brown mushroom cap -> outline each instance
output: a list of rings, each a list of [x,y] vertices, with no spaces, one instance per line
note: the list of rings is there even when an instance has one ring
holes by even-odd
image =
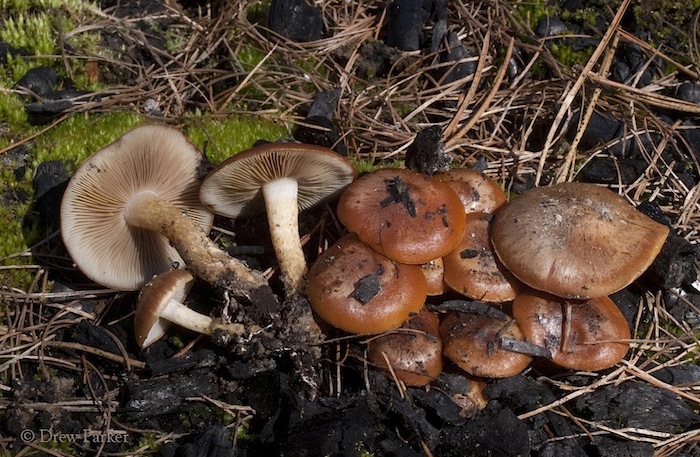
[[[526,355],[505,350],[500,348],[500,339],[504,337],[522,341],[524,337],[516,322],[511,319],[500,321],[492,316],[452,311],[446,315],[440,326],[440,332],[443,342],[443,354],[465,371],[474,376],[493,378],[499,378],[513,376],[521,372],[529,365],[532,358]]]
[[[232,218],[252,215],[263,211],[267,212],[270,235],[288,295],[294,295],[300,291],[307,268],[299,234],[298,213],[335,196],[355,178],[355,172],[349,161],[332,150],[320,146],[298,143],[268,143],[237,154],[221,163],[204,179],[200,191],[200,200],[214,212]]]
[[[435,296],[443,294],[451,290],[444,280],[444,262],[442,257],[434,259],[429,262],[420,265],[421,270],[425,276],[428,296]]]
[[[199,168],[205,157],[179,130],[161,125],[146,125],[133,129],[83,162],[71,179],[64,194],[61,206],[61,231],[64,243],[72,259],[83,273],[98,284],[117,290],[136,290],[157,274],[185,264],[183,259],[166,238],[158,233],[128,224],[125,215],[133,201],[140,196],[151,195],[176,207],[180,214],[185,213],[199,225],[206,234],[210,231],[214,216],[199,201]]]
[[[502,302],[512,300],[523,286],[501,263],[493,251],[489,235],[489,229],[492,216],[485,213],[473,212],[466,215],[466,230],[463,238],[458,246],[452,251],[443,257],[444,267],[444,280],[452,289],[470,298],[487,302]]]
[[[378,252],[396,261],[409,264],[419,264],[426,263],[447,253],[460,241],[465,229],[464,210],[458,196],[445,184],[430,177],[407,170],[391,168],[378,170],[360,177],[344,191],[340,198],[337,209],[338,219],[351,231],[357,233],[360,239]]]
[[[390,373],[387,360],[398,379],[410,386],[423,386],[428,384],[442,372],[442,344],[439,334],[439,320],[437,316],[424,307],[419,313],[412,317],[397,330],[387,334],[376,337],[369,342],[368,353],[369,361],[386,373]]]
[[[560,366],[576,370],[597,371],[611,367],[623,359],[629,348],[628,341],[631,337],[629,325],[617,306],[609,297],[600,297],[582,301],[570,301],[539,291],[529,289],[521,293],[514,299],[512,311],[515,318],[528,341],[551,350],[553,362]]]
[[[162,313],[171,301],[183,303],[194,282],[194,278],[187,270],[172,270],[154,277],[152,281],[142,288],[134,319],[134,334],[139,347],[145,348],[164,336],[171,322],[161,318]]]
[[[585,298],[607,296],[627,286],[645,271],[660,251],[669,232],[667,227],[654,221],[634,208],[621,197],[606,189],[592,184],[580,183],[563,183],[548,187],[536,188],[525,192],[516,199],[499,209],[493,221],[491,235],[494,248],[501,261],[517,278],[533,288],[568,298]]]
[[[435,178],[448,184],[455,192],[459,197],[463,204],[466,213],[476,212],[491,213],[495,212],[498,208],[507,202],[505,192],[499,187],[497,183],[489,179],[479,172],[475,170],[466,168],[453,168],[445,172],[434,174]]]
[[[313,309],[321,319],[335,327],[351,333],[371,333],[380,332],[399,327],[414,313],[420,310],[427,296],[424,276],[418,266],[397,263],[372,250],[352,234],[343,237],[322,253],[309,271],[306,293]]]
[[[184,301],[194,281],[194,277],[186,270],[179,269],[162,273],[156,276],[141,289],[139,300],[137,304],[134,320],[134,331],[136,340],[140,347],[144,348],[154,343],[164,335],[171,322],[200,334],[211,335],[217,330],[221,330],[232,336],[238,336],[244,333],[245,329],[242,324],[218,322],[210,316],[199,313],[187,307]],[[249,331],[256,331],[253,325]]]

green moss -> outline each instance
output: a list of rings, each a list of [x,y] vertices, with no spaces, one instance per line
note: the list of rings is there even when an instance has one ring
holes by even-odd
[[[149,455],[153,455],[157,453],[160,449],[162,445],[157,434],[149,432],[142,434],[134,447],[131,451],[143,450],[146,449]]]
[[[94,7],[92,3],[82,0],[70,0],[65,2],[56,0],[24,0],[0,1],[0,27],[0,39],[13,47],[25,49],[29,56],[8,56],[8,64],[0,74],[0,87],[9,88],[30,69],[40,66],[50,66],[55,68],[60,75],[70,79],[78,89],[94,90],[97,86],[86,77],[85,59],[76,57],[93,54],[100,39],[99,33],[93,31],[72,35],[66,38],[66,33],[75,29],[77,23],[85,20]],[[66,47],[72,50],[73,54],[58,57],[57,35],[63,35]]]
[[[593,46],[579,50],[575,50],[566,40],[563,41],[552,41],[547,44],[552,54],[561,65],[566,68],[571,68],[575,65],[585,65],[590,58],[594,50]]]
[[[23,103],[18,94],[10,91],[0,90],[0,118],[6,129],[10,132],[26,132],[29,127],[27,120],[27,116]],[[4,148],[10,144],[10,135],[6,135],[4,141],[0,139],[0,148]],[[4,85],[0,77],[0,88]]]
[[[42,13],[16,15],[6,18],[0,31],[0,38],[15,48],[24,48],[34,55],[51,55],[56,53],[56,40],[51,18],[47,13],[41,12]]]
[[[546,0],[534,0],[527,2],[521,2],[517,3],[514,13],[514,18],[524,24],[528,24],[531,29],[534,29],[541,18],[545,16],[557,16],[559,13],[559,8],[555,5],[548,4]]]
[[[219,163],[238,152],[252,147],[255,142],[259,140],[273,141],[283,137],[289,136],[289,131],[285,125],[257,116],[232,116],[225,118],[218,119],[206,118],[198,118],[191,121],[190,126],[186,128],[186,134],[194,144],[204,152],[212,163]]]
[[[129,112],[115,112],[101,115],[83,114],[75,115],[38,137],[33,146],[33,167],[48,160],[62,160],[78,165],[93,153],[115,140],[129,130],[145,120],[142,116]]]
[[[16,156],[8,154],[2,156],[2,165],[0,169],[0,231],[3,235],[0,239],[0,264],[21,266],[31,263],[31,258],[24,256],[9,257],[26,251],[28,247],[25,237],[26,232],[33,236],[37,235],[35,227],[24,228],[24,216],[32,205],[29,196],[31,192],[30,171],[25,167],[21,154]],[[0,270],[0,285],[29,286],[33,277],[32,269],[13,268]]]
[[[249,2],[246,11],[247,20],[253,24],[259,23],[263,23],[266,19],[269,13],[269,0],[265,0],[263,1],[255,1]]]
[[[76,166],[93,153],[116,139],[129,129],[143,121],[142,117],[129,113],[115,113],[102,115],[74,115],[54,128],[49,130],[27,145],[31,157],[20,177],[15,172],[25,164],[12,160],[12,151],[5,154],[0,169],[0,198],[4,199],[0,207],[0,233],[4,233],[0,240],[0,264],[8,266],[19,266],[33,263],[32,257],[12,255],[27,251],[30,247],[48,235],[39,230],[39,224],[30,213],[33,201],[33,191],[31,179],[37,166],[41,163],[50,160],[63,160]],[[35,271],[31,269],[11,268],[0,270],[0,283],[26,290],[31,283]]]
[[[395,159],[390,162],[384,161],[375,162],[364,159],[359,159],[355,158],[351,160],[353,166],[358,173],[365,173],[374,171],[379,169],[388,168],[401,168],[405,166],[403,160]]]

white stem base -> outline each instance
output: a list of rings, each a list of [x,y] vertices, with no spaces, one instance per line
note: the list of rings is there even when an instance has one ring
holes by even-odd
[[[263,196],[265,201],[269,227],[273,247],[279,265],[286,292],[288,296],[294,295],[300,292],[307,270],[306,262],[302,248],[299,234],[298,217],[299,213],[297,196],[298,192],[297,180],[287,178],[282,178],[266,184],[262,187]]]

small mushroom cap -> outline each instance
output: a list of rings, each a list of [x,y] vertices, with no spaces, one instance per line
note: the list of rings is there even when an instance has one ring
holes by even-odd
[[[419,266],[396,263],[369,248],[354,235],[350,234],[343,237],[320,255],[308,272],[307,296],[313,309],[321,319],[335,327],[350,333],[371,333],[380,332],[399,327],[414,313],[421,309],[427,297],[425,279]]]
[[[462,369],[473,376],[492,378],[500,378],[513,376],[523,371],[531,361],[531,357],[526,355],[505,350],[500,348],[500,339],[504,337],[522,341],[524,337],[516,322],[511,319],[501,321],[491,316],[478,314],[452,311],[446,315],[440,326],[440,332],[443,342],[443,354]]]
[[[297,180],[299,209],[304,210],[312,207],[335,196],[354,180],[355,172],[350,161],[330,149],[314,145],[299,143],[267,143],[236,154],[221,163],[204,179],[200,191],[200,200],[214,212],[231,218],[251,216],[265,211],[265,204],[261,188],[263,184],[284,178],[291,178]]]
[[[609,297],[600,297],[582,301],[570,301],[539,291],[529,289],[521,293],[514,299],[512,310],[514,316],[528,341],[551,350],[553,362],[557,365],[575,370],[596,371],[610,368],[623,359],[629,348],[628,341],[631,337],[629,325],[617,306]]]
[[[75,264],[84,274],[97,283],[116,290],[136,290],[157,274],[184,265],[182,258],[165,237],[154,232],[130,226],[125,222],[124,213],[132,198],[142,192],[152,192],[185,212],[208,233],[213,222],[213,215],[199,201],[199,169],[205,157],[180,131],[163,125],[145,125],[133,129],[86,160],[73,175],[64,194],[61,206],[61,231],[64,243]]]
[[[505,192],[499,187],[497,183],[489,179],[478,171],[466,168],[453,168],[445,172],[434,174],[435,178],[448,184],[459,197],[463,204],[466,213],[476,212],[491,213],[495,212],[498,208],[507,202]]]
[[[408,386],[423,386],[428,384],[442,372],[442,344],[439,334],[439,318],[424,306],[419,313],[412,317],[397,330],[387,334],[376,337],[369,342],[368,358],[370,362],[389,375],[388,360],[396,376]]]
[[[171,323],[166,320],[160,318],[162,312],[171,300],[183,303],[193,284],[194,278],[188,271],[180,269],[170,271],[157,275],[146,285],[142,288],[134,317],[134,330],[135,338],[139,346],[143,348],[148,346],[162,337],[166,332]]]
[[[440,257],[420,265],[421,270],[425,276],[428,296],[435,296],[443,294],[451,290],[444,280],[444,262],[442,257]]]
[[[444,280],[452,289],[470,298],[487,302],[503,302],[512,300],[523,286],[502,264],[493,251],[489,235],[489,229],[492,216],[486,213],[474,212],[466,215],[466,230],[463,238],[458,246],[452,251],[443,257],[444,267]]]
[[[493,221],[491,235],[494,249],[506,268],[527,285],[562,297],[582,299],[609,295],[627,286],[645,271],[660,251],[669,232],[668,228],[638,211],[621,197],[607,189],[588,183],[564,183],[530,190],[498,210]]]
[[[447,253],[460,241],[465,229],[464,210],[458,196],[446,184],[427,176],[404,169],[391,168],[378,170],[360,177],[347,188],[340,197],[337,209],[338,219],[352,232],[357,233],[360,239],[375,250],[398,262],[413,264],[426,263]]]

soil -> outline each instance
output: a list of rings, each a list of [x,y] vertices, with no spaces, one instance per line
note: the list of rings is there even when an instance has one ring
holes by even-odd
[[[662,38],[675,46],[664,55],[677,65],[669,73],[643,38],[652,34],[641,21],[651,13],[623,16],[624,44],[610,55],[617,79],[628,91],[616,91],[611,80],[586,83],[585,97],[601,86],[607,90],[583,129],[578,129],[588,98],[577,100],[555,132],[555,148],[547,138],[567,89],[576,81],[582,64],[561,65],[528,23],[503,21],[515,11],[512,4],[494,2],[482,7],[436,1],[406,2],[402,8],[323,1],[307,20],[322,20],[320,40],[309,41],[287,20],[279,32],[294,37],[293,43],[265,29],[257,11],[241,14],[243,2],[182,2],[169,9],[160,2],[103,2],[99,5],[113,21],[102,43],[123,61],[105,66],[100,78],[109,89],[90,95],[70,89],[70,97],[26,104],[35,124],[46,125],[65,114],[131,109],[177,124],[197,110],[229,106],[228,100],[244,91],[234,113],[283,112],[306,128],[321,125],[323,134],[300,133],[302,139],[326,144],[371,168],[406,158],[431,172],[452,164],[474,168],[499,181],[513,197],[533,186],[574,179],[602,184],[620,192],[646,214],[673,229],[664,249],[645,275],[612,297],[635,334],[625,361],[600,372],[573,372],[537,357],[522,374],[500,379],[474,379],[447,362],[442,374],[425,387],[406,387],[367,362],[367,335],[349,335],[310,318],[309,304],[304,295],[285,300],[263,216],[233,221],[217,216],[212,238],[251,267],[267,273],[280,307],[259,309],[253,301],[198,282],[188,299],[188,306],[218,318],[260,325],[261,332],[233,340],[221,331],[209,339],[178,328],[142,352],[135,343],[132,327],[137,292],[113,292],[91,283],[71,263],[57,235],[59,202],[72,165],[59,160],[44,163],[35,173],[33,206],[27,221],[51,237],[30,252],[40,269],[31,293],[6,284],[0,290],[4,318],[0,330],[0,445],[7,455],[316,456],[633,456],[700,455],[700,404],[696,330],[700,320],[699,255],[696,236],[700,110],[685,105],[661,106],[673,87],[695,82],[697,63],[681,66],[681,33]],[[199,42],[213,56],[188,69],[191,79],[173,79],[163,86],[131,68],[155,70],[160,78],[182,62],[168,59],[168,29],[202,24],[238,31],[226,20],[240,16],[246,31],[223,45]],[[569,1],[549,5],[580,38],[566,38],[571,49],[593,50],[614,18],[607,4]],[[345,232],[336,219],[335,201],[299,216],[308,263]],[[264,77],[226,53],[242,54],[241,42],[255,38],[273,57]],[[17,172],[30,164],[31,142],[2,154]],[[442,305],[465,299],[454,292],[429,298],[426,306],[442,315],[450,310]],[[483,43],[489,56],[513,52],[499,77],[499,59],[491,59],[487,69],[477,66]],[[310,108],[316,93],[330,94],[339,85],[344,92],[330,97],[337,110]],[[17,191],[2,196],[2,204],[15,207],[33,197]],[[444,89],[459,78],[472,78],[479,67],[484,80]],[[351,41],[366,19],[370,25],[360,41]],[[386,38],[396,26],[413,36]],[[411,146],[414,135],[424,129],[419,147]],[[400,22],[381,28],[383,15]],[[598,10],[593,24],[580,19]],[[573,164],[568,148],[578,142]],[[318,22],[306,25],[318,37]],[[355,28],[339,26],[356,17]],[[554,34],[552,21],[541,35]],[[510,37],[518,37],[517,47],[509,48]],[[409,206],[397,189],[395,200]],[[399,50],[402,42],[418,50]],[[157,98],[157,111],[146,107]],[[291,11],[277,4],[273,11]]]

